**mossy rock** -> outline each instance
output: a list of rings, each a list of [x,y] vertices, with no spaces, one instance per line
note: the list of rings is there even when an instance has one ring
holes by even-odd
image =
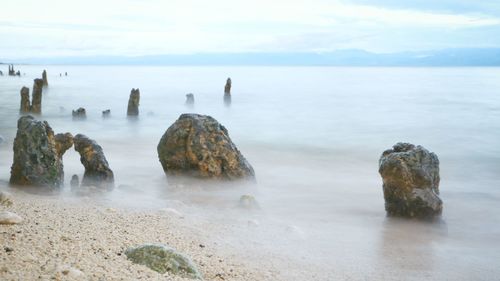
[[[134,248],[130,248],[125,251],[125,254],[129,260],[137,264],[144,265],[153,270],[163,274],[167,272],[187,278],[204,280],[192,261],[187,257],[165,245],[159,244],[146,244]]]

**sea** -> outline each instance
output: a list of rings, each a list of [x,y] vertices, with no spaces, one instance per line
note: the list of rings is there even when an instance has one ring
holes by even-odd
[[[267,263],[276,263],[281,275],[290,280],[500,280],[500,68],[355,67],[133,66],[15,65],[22,77],[6,77],[7,65],[0,65],[5,76],[0,76],[0,134],[5,140],[0,146],[0,184],[8,185],[20,103],[20,90],[24,85],[32,91],[33,79],[40,78],[43,70],[47,70],[49,87],[43,90],[42,114],[36,118],[47,121],[56,133],[84,134],[101,145],[115,177],[115,189],[104,194],[92,195],[89,200],[124,208],[146,210],[175,209],[191,219],[194,225],[215,224],[216,230],[193,227],[227,248],[234,254]],[[171,185],[163,172],[157,153],[158,141],[182,113],[209,114],[226,127],[232,140],[255,169],[256,184],[204,183],[190,185]],[[423,146],[437,155],[440,161],[440,197],[444,201],[442,219],[431,222],[386,217],[378,162],[382,152],[399,142],[407,142]],[[73,173],[82,178],[84,169],[75,150],[70,148],[64,156],[65,187],[46,196],[78,200],[79,196],[70,190],[69,182]],[[132,119],[125,116],[131,88],[140,89],[140,117]],[[254,211],[239,208],[239,197],[245,194],[253,196],[259,205]],[[232,79],[231,106],[223,104],[224,86],[228,77]],[[72,120],[72,110],[86,108],[86,120]],[[187,93],[194,94],[195,103],[192,107],[185,104]],[[102,111],[111,109],[109,118],[102,118]]]

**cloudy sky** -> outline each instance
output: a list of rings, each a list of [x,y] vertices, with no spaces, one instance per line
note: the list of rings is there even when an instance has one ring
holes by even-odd
[[[259,0],[245,1],[231,0],[88,0],[84,1],[28,0],[4,1],[0,2],[0,57],[12,59],[36,57],[106,55],[131,55],[245,52],[322,52],[340,49],[361,49],[377,52],[390,52],[463,47],[500,47],[500,0],[411,0]]]

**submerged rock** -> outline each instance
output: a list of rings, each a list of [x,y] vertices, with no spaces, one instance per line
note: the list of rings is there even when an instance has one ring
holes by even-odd
[[[110,109],[108,109],[103,111],[102,112],[102,117],[105,118],[109,117],[111,112]]]
[[[379,171],[383,180],[383,187],[385,203],[385,208],[388,214],[394,216],[426,218],[440,215],[442,212],[442,202],[439,196],[439,184],[440,180],[439,171],[439,162],[438,157],[421,146],[417,146],[407,143],[398,143],[391,149],[384,151],[379,161]]]
[[[249,209],[258,209],[260,208],[259,205],[256,200],[252,195],[242,195],[239,200],[239,206],[240,208]]]
[[[18,224],[22,222],[23,220],[20,216],[14,213],[7,211],[0,211],[0,224]]]
[[[70,182],[71,189],[73,189],[78,188],[80,184],[79,183],[79,179],[78,175],[74,174],[71,179]]]
[[[43,70],[42,74],[43,86],[46,87],[48,86],[47,74],[46,70]]]
[[[20,112],[23,113],[29,113],[31,110],[30,99],[29,92],[29,88],[23,86],[20,92],[21,97]]]
[[[126,257],[134,263],[144,265],[153,270],[163,274],[169,272],[167,273],[178,275],[185,278],[196,279],[202,279],[201,275],[192,261],[187,257],[177,252],[173,249],[165,245],[159,244],[146,244],[134,248],[130,248],[125,251]]]
[[[8,207],[13,205],[13,201],[12,196],[8,193],[4,191],[0,191],[0,205],[6,206]]]
[[[18,128],[16,137],[14,141],[14,157],[11,172],[10,183],[16,185],[26,185],[52,187],[60,187],[63,183],[63,166],[62,161],[57,152],[55,139],[53,130],[46,121],[37,121],[33,116],[21,116],[18,121]]]
[[[81,107],[76,110],[74,110],[72,111],[72,115],[73,119],[86,119],[86,112],[85,108],[84,108]]]
[[[41,113],[42,105],[42,96],[43,80],[41,79],[34,79],[34,82],[32,94],[32,101],[31,112],[34,113],[39,114]]]
[[[182,114],[176,122],[168,128],[162,137],[157,148],[159,159],[167,176],[185,175],[200,178],[206,178],[230,180],[243,179],[254,179],[255,176],[253,168],[240,152],[230,138],[227,129],[210,116],[195,114]]]
[[[84,175],[81,184],[83,186],[96,186],[100,188],[111,190],[114,186],[114,175],[105,157],[101,146],[96,143],[95,141],[90,139],[84,135],[79,134],[74,137],[74,144],[75,150],[81,155],[80,159],[85,168]]]
[[[127,115],[130,116],[138,116],[139,114],[139,108],[138,110],[140,99],[140,94],[139,89],[132,89],[130,95],[128,104]]]
[[[194,99],[194,95],[192,93],[188,93],[187,95],[186,93],[186,100],[185,104],[189,106],[195,105],[194,104],[195,100]]]
[[[224,90],[224,102],[226,105],[230,105],[231,103],[231,91],[232,83],[231,78],[227,78],[226,84]]]

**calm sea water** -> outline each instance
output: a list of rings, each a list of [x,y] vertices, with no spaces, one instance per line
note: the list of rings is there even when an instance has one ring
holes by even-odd
[[[48,121],[55,132],[83,133],[94,139],[102,146],[115,175],[117,187],[112,193],[94,199],[131,208],[157,209],[172,206],[205,222],[227,226],[208,235],[241,249],[251,258],[266,250],[284,263],[304,265],[282,270],[291,276],[307,276],[311,280],[351,279],[356,280],[413,280],[428,279],[451,280],[491,280],[500,278],[500,82],[500,68],[340,68],[318,67],[153,67],[131,66],[18,66],[24,77],[0,77],[0,134],[7,140],[0,148],[0,181],[8,182],[22,86],[32,87],[34,78],[41,77],[42,69],[47,69],[50,87],[43,94],[43,119]],[[258,181],[257,186],[247,187],[236,186],[169,188],[157,156],[156,147],[162,134],[185,111],[211,115],[228,128],[231,138],[254,167]],[[444,202],[443,222],[432,224],[386,218],[378,166],[379,154],[399,141],[419,144],[436,153],[441,161],[441,197]],[[76,151],[69,150],[64,157],[67,187],[58,196],[72,196],[68,187],[71,174],[84,175]],[[139,88],[141,93],[140,118],[133,121],[125,117],[130,88]],[[239,196],[246,193],[255,195],[262,209],[257,212],[244,212],[234,208]],[[231,77],[233,101],[229,108],[223,105],[223,88],[227,77]],[[71,109],[86,107],[88,118],[84,121],[72,121]],[[195,107],[184,106],[186,93],[195,94]],[[102,119],[100,111],[111,108],[111,118]]]

